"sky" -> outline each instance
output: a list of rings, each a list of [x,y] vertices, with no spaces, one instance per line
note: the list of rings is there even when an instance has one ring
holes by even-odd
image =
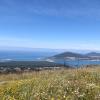
[[[100,0],[0,0],[0,48],[5,47],[17,47],[36,48],[40,48],[69,49],[83,49],[96,50],[100,50]]]

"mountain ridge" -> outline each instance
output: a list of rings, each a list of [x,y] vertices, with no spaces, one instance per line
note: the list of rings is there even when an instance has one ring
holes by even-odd
[[[68,52],[64,52],[53,56],[50,58],[58,59],[62,59],[70,57],[69,58],[75,57],[73,58],[89,58],[96,57],[94,56],[100,57],[100,53],[95,52],[91,52],[84,54],[72,52],[66,51]]]

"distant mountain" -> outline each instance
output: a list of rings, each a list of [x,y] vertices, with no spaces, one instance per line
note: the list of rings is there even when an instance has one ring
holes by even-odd
[[[58,59],[70,57],[76,57],[81,58],[88,57],[82,54],[70,52],[65,52],[54,56],[53,57],[53,58]]]
[[[95,52],[91,52],[85,55],[91,57],[96,56],[94,57],[98,56],[96,57],[100,56],[100,53]]]

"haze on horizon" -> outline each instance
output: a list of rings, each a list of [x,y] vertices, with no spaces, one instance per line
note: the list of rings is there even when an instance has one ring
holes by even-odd
[[[5,47],[15,47],[36,48],[44,48],[63,49],[81,49],[96,50],[100,50],[100,0],[0,0],[0,48]]]

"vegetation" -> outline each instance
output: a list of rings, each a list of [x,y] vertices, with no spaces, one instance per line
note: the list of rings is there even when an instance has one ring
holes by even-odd
[[[32,68],[39,67],[49,67],[62,66],[62,64],[57,64],[53,62],[41,61],[13,61],[9,62],[0,62],[0,69],[1,67],[8,68],[17,68],[15,67],[23,68],[28,68],[28,67]]]
[[[71,69],[63,70],[65,69],[59,70],[53,70],[47,71],[33,72],[29,73],[15,74],[1,75],[0,78],[0,100],[100,100],[100,68],[98,67],[94,68],[87,68]]]
[[[18,73],[16,72],[20,73],[18,72],[31,71],[39,71],[45,69],[50,69],[59,67],[60,68],[64,65],[62,64],[57,64],[53,62],[41,61],[13,61],[9,62],[0,62],[0,73]],[[70,67],[68,66],[66,65],[66,67]]]

